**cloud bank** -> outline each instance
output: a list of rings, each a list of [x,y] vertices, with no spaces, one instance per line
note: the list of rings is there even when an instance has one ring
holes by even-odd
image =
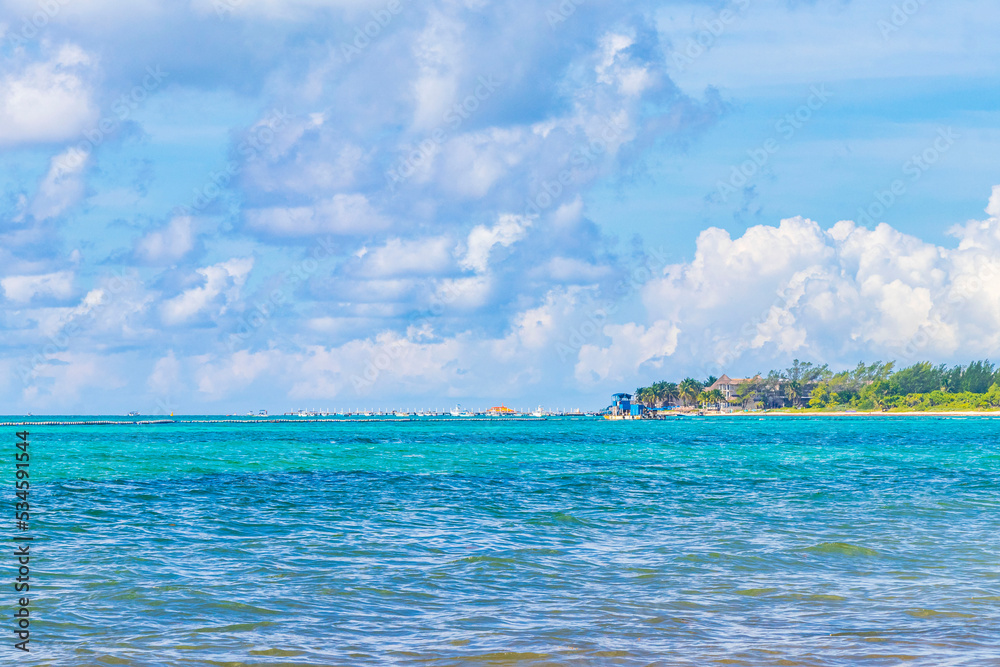
[[[812,169],[852,169],[891,144],[813,136],[821,119],[782,139],[759,176],[740,193],[739,228],[705,221],[704,191],[684,185],[689,172],[704,172],[709,188],[732,170],[704,156],[747,141],[744,128],[726,128],[764,98],[784,116],[802,105],[830,51],[809,52],[810,67],[773,57],[802,48],[802,35],[851,35],[868,58],[927,50],[918,22],[885,40],[877,28],[878,12],[855,3],[729,3],[736,18],[694,58],[687,48],[721,13],[717,2],[519,4],[439,0],[418,4],[375,0],[61,3],[40,28],[28,30],[35,2],[1,2],[0,155],[0,371],[8,380],[0,396],[14,412],[106,411],[201,412],[270,408],[444,407],[509,401],[568,408],[602,406],[607,394],[667,376],[752,373],[795,357],[837,364],[877,358],[956,360],[997,354],[1000,325],[1000,188],[990,196],[986,217],[954,225],[964,214],[948,211],[930,226],[842,220],[814,201],[782,203],[783,214],[767,218],[754,203],[768,183],[781,181],[781,159],[801,145],[844,144],[833,158],[808,160]],[[963,149],[958,141],[906,196],[913,197]],[[774,126],[768,119],[738,153],[738,165]],[[981,66],[951,60],[934,65],[983,77]],[[831,84],[831,101],[814,115],[831,114],[848,92]],[[892,61],[892,71],[904,77],[925,64]],[[936,136],[922,119],[911,136]],[[958,132],[991,146],[988,130],[973,134]],[[631,195],[652,189],[655,206]],[[869,62],[843,70],[863,78]],[[740,100],[741,82],[759,92]],[[990,171],[987,159],[965,173]],[[630,218],[645,205],[643,226]],[[946,32],[943,44],[968,35]],[[859,205],[871,199],[866,181]],[[983,11],[983,31],[995,24]]]

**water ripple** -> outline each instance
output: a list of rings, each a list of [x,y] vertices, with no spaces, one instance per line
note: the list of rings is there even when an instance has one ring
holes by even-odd
[[[37,545],[36,649],[27,664],[92,665],[326,665],[359,664],[484,665],[975,665],[990,664],[1000,639],[1000,603],[997,426],[991,420],[890,422],[815,419],[796,423],[712,421],[627,425],[577,421],[495,425],[452,424],[293,425],[246,429],[237,425],[156,427],[141,431],[52,429],[33,432]]]

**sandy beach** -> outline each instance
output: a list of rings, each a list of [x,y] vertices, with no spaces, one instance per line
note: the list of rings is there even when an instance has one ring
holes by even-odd
[[[819,411],[773,411],[720,413],[714,412],[706,412],[701,416],[712,417],[804,417],[827,416],[862,417],[952,417],[991,416],[1000,417],[1000,409],[990,411],[916,411],[894,412],[870,411],[835,411],[831,412]]]

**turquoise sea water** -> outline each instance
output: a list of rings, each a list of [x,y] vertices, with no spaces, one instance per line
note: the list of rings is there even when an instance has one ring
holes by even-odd
[[[634,423],[574,420],[497,423],[447,422],[31,427],[33,651],[26,661],[13,651],[13,623],[5,612],[3,656],[38,665],[714,665],[999,665],[1000,649],[1000,418],[723,418]],[[6,427],[9,453],[4,495],[13,501],[14,427]],[[13,568],[8,557],[1,605],[11,610]]]

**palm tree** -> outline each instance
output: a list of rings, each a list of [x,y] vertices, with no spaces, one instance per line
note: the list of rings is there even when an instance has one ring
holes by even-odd
[[[708,392],[702,391],[697,396],[697,402],[699,407],[704,407],[711,401],[710,396]]]
[[[644,387],[636,390],[635,397],[636,402],[644,404],[652,407],[656,399],[655,390],[651,387]]]
[[[763,386],[763,382],[758,377],[754,377],[743,382],[739,386],[737,393],[741,403],[744,405],[744,409],[748,408],[748,404],[756,404],[760,392]]]
[[[769,407],[784,407],[783,386],[786,381],[780,372],[772,370],[765,379],[762,380],[762,396]]]
[[[662,407],[665,401],[663,395],[663,388],[666,383],[667,382],[661,381],[653,384],[651,388],[653,395],[653,400],[657,407]]]
[[[652,387],[646,388],[641,402],[653,408],[658,407],[659,397],[655,384]]]
[[[679,397],[679,391],[677,383],[668,382],[664,382],[661,390],[659,396],[665,405],[670,403]]]
[[[798,407],[801,393],[801,387],[800,382],[793,380],[786,382],[784,389],[785,396],[791,403],[793,407]]]
[[[702,389],[702,387],[700,383],[692,378],[687,378],[678,385],[678,394],[683,403],[685,404],[689,401],[694,403]]]
[[[710,402],[721,410],[721,404],[725,402],[725,398],[723,394],[720,389],[716,389],[708,392]]]

